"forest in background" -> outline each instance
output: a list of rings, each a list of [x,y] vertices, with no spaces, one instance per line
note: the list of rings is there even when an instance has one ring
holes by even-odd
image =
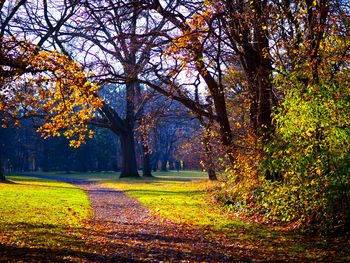
[[[15,125],[26,134],[24,127],[29,119],[46,140],[40,147],[57,148],[57,156],[64,136],[74,148],[86,143],[80,151],[88,153],[83,162],[91,162],[98,159],[99,151],[107,149],[117,159],[108,168],[121,168],[121,177],[139,177],[138,169],[142,161],[143,176],[151,176],[152,160],[157,153],[160,158],[181,162],[186,152],[203,166],[211,180],[216,180],[219,174],[221,183],[213,193],[218,201],[244,216],[262,218],[266,221],[291,222],[313,227],[322,233],[347,232],[350,224],[349,163],[349,90],[350,30],[349,2],[340,0],[260,1],[197,1],[173,0],[165,1],[109,0],[96,2],[86,1],[22,1],[1,0],[0,5],[1,14],[0,37],[0,108],[4,127]],[[166,142],[176,138],[171,152]],[[107,141],[114,149],[99,147]],[[9,142],[3,134],[0,139]],[[108,134],[97,128],[109,130]],[[32,139],[29,143],[37,147]]]
[[[12,126],[5,128],[0,128],[0,141],[1,145],[2,168],[4,173],[23,172],[50,172],[54,171],[70,173],[71,172],[92,172],[111,171],[120,172],[122,168],[122,152],[120,142],[111,131],[105,129],[90,127],[95,133],[94,137],[89,139],[78,148],[70,147],[67,139],[63,137],[56,137],[43,139],[40,133],[36,132],[35,126],[31,120],[23,120],[20,127]],[[193,140],[194,135],[200,128],[199,122],[195,120],[186,112],[180,112],[180,116],[178,115],[171,116],[172,112],[168,110],[168,115],[165,117],[158,116],[157,124],[149,135],[152,136],[152,143],[148,144],[150,151],[150,155],[149,164],[152,171],[182,170],[186,169],[195,170],[199,170],[204,169],[200,163],[201,155],[201,150],[199,145],[195,146],[191,145],[191,152],[183,148],[189,141]],[[138,132],[135,139],[136,155],[136,161],[138,170],[142,170],[142,145]]]

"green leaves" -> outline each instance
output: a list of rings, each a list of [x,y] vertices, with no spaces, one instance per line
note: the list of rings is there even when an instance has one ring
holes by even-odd
[[[307,84],[299,81],[298,71],[283,77],[283,83],[289,82],[289,86],[283,86],[286,97],[281,108],[275,116],[276,131],[275,137],[266,149],[268,156],[265,162],[265,168],[272,172],[283,175],[283,181],[278,184],[267,185],[264,187],[269,196],[271,210],[269,216],[282,221],[300,221],[304,223],[317,222],[330,227],[337,222],[345,225],[349,206],[349,199],[344,189],[349,183],[349,170],[345,170],[349,159],[350,142],[350,116],[349,112],[350,94],[348,82],[343,83],[336,81],[330,81],[323,79],[317,84]]]

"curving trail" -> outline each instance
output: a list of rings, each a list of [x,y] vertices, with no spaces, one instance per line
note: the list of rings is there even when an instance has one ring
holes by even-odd
[[[100,250],[100,257],[95,259],[104,262],[230,262],[251,261],[250,256],[253,251],[249,250],[245,251],[238,244],[234,245],[227,241],[222,239],[208,238],[203,235],[203,230],[193,229],[186,225],[180,224],[152,215],[148,209],[140,204],[136,199],[126,196],[123,192],[104,188],[98,185],[80,184],[76,185],[86,191],[89,196],[95,216],[94,219],[86,224],[86,229],[87,233],[84,236],[88,238],[87,242]],[[256,260],[264,260],[266,255],[253,255]]]

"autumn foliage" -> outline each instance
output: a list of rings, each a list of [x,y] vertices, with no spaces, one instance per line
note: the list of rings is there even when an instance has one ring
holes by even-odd
[[[21,118],[32,118],[36,117],[43,118],[45,121],[38,130],[44,137],[51,136],[59,136],[62,134],[69,140],[72,146],[79,146],[84,141],[86,136],[91,136],[92,132],[88,130],[86,121],[90,119],[94,116],[94,111],[101,106],[101,100],[97,95],[98,86],[95,85],[88,81],[88,75],[82,71],[81,66],[73,61],[55,51],[51,52],[37,50],[35,46],[25,41],[18,41],[13,38],[2,38],[0,44],[1,63],[0,72],[0,84],[0,110],[3,112],[4,128],[8,122],[13,121],[18,125]]]
[[[316,225],[315,231],[332,232],[339,230],[348,230],[349,222],[350,189],[349,170],[349,102],[349,30],[348,26],[349,16],[339,11],[338,16],[328,12],[337,10],[326,1],[298,1],[297,7],[277,10],[271,16],[277,23],[268,28],[275,43],[270,54],[274,59],[275,71],[273,77],[274,88],[279,97],[279,105],[274,109],[273,120],[274,129],[272,135],[267,143],[251,136],[249,131],[242,137],[237,137],[237,143],[246,142],[237,154],[237,164],[225,175],[226,179],[216,194],[218,199],[243,215],[259,220],[272,220],[276,222],[297,222],[303,225]],[[286,20],[291,19],[289,32],[280,30],[279,25],[286,26]],[[234,79],[234,72],[230,72],[230,82]],[[304,32],[301,31],[301,26],[305,28]],[[232,110],[237,112],[237,108]]]

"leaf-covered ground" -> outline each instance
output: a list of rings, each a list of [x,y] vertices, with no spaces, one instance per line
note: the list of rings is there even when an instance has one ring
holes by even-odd
[[[53,177],[56,181],[40,179],[10,178],[16,184],[0,184],[0,217],[1,221],[0,236],[0,262],[240,262],[252,261],[273,262],[307,262],[314,261],[329,262],[349,260],[349,242],[343,239],[325,240],[321,238],[307,238],[284,228],[262,226],[240,222],[222,209],[212,206],[205,190],[207,182],[194,180],[186,176],[181,177],[177,174],[170,174],[147,180],[116,180],[109,175],[99,178],[99,183],[90,183],[86,181],[71,180],[77,187],[61,182],[61,178]],[[29,207],[35,207],[36,203],[39,208],[17,212],[25,206],[22,202],[12,202],[13,215],[10,219],[4,219],[9,211],[4,209],[7,198],[15,196],[14,191],[19,187],[18,191],[22,191]],[[89,214],[90,204],[85,203],[88,195],[94,215]],[[40,220],[31,220],[30,215],[40,215]],[[47,199],[52,200],[50,205],[40,205]],[[91,175],[84,178],[93,177],[97,175]],[[84,189],[87,196],[79,188]],[[70,195],[77,197],[70,199]]]

